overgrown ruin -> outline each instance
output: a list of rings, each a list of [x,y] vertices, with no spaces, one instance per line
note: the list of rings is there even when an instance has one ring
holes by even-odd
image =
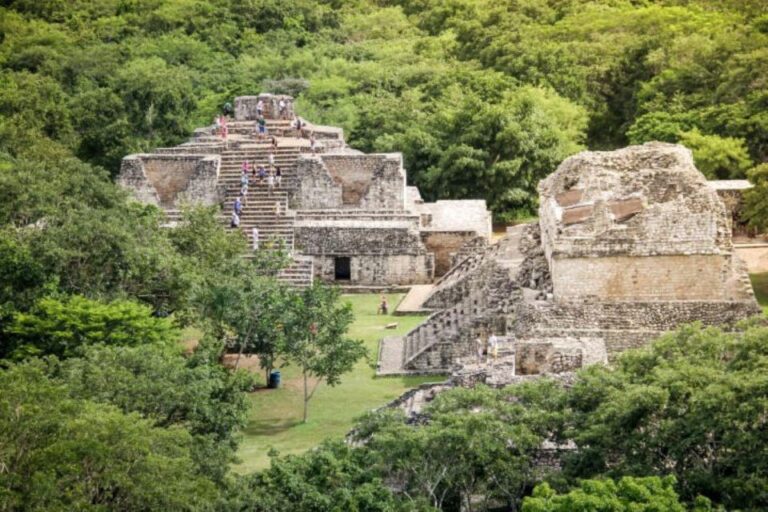
[[[262,240],[281,240],[295,261],[279,277],[300,287],[316,279],[345,285],[348,289],[381,290],[394,286],[421,285],[417,309],[430,315],[406,336],[385,338],[380,347],[378,374],[451,373],[464,379],[503,382],[529,375],[566,373],[591,363],[611,361],[621,351],[642,345],[686,322],[728,326],[759,312],[745,268],[733,251],[730,210],[694,165],[690,151],[679,145],[652,143],[611,152],[584,152],[567,159],[539,185],[540,201],[538,222],[512,227],[501,240],[491,241],[491,218],[483,200],[423,201],[417,188],[409,185],[401,154],[364,154],[347,146],[340,128],[306,124],[300,132],[291,123],[294,103],[290,97],[266,94],[237,98],[226,142],[209,127],[198,129],[189,143],[124,158],[119,181],[140,200],[164,208],[170,226],[177,222],[182,203],[220,204],[228,212],[239,193],[241,162],[268,166],[269,141],[256,137],[256,103],[262,100],[270,136],[276,136],[275,164],[283,170],[283,186],[273,191],[254,181],[245,201],[240,228],[248,238],[256,226]],[[477,361],[475,340],[495,333],[501,341],[498,360],[492,365]],[[281,99],[288,105],[281,116],[277,106]]]
[[[242,214],[240,228],[249,239],[255,226],[262,242],[281,241],[295,261],[279,278],[298,286],[304,286],[316,279],[362,289],[385,289],[389,287],[431,282],[449,269],[454,255],[467,241],[478,237],[488,241],[491,233],[491,216],[483,200],[423,201],[417,188],[409,186],[401,154],[364,154],[349,147],[340,128],[305,123],[301,130],[292,125],[293,100],[290,96],[262,95],[237,97],[234,104],[235,120],[228,123],[229,135],[226,141],[210,127],[198,129],[190,141],[172,148],[160,148],[149,154],[130,155],[124,158],[118,181],[139,200],[164,208],[170,226],[179,220],[180,210],[185,203],[218,204],[228,213],[240,191],[241,166],[246,159],[254,167],[261,165],[268,168],[269,139],[256,136],[257,103],[262,100],[269,138],[275,135],[278,147],[274,152],[274,164],[282,170],[282,186],[272,191],[252,177]],[[281,99],[287,105],[281,116],[278,105]],[[317,139],[314,149],[309,138]]]
[[[699,321],[706,325],[732,326],[740,320],[760,312],[744,266],[733,251],[730,214],[716,192],[694,166],[691,153],[680,145],[650,143],[610,152],[583,152],[566,160],[540,184],[539,222],[513,228],[500,242],[489,246],[475,243],[474,250],[438,281],[422,306],[435,311],[426,321],[402,338],[387,338],[381,349],[380,373],[385,374],[417,372],[445,373],[458,368],[458,377],[503,382],[518,376],[569,372],[591,363],[610,361],[623,350],[641,346],[681,324]],[[501,339],[499,359],[493,365],[477,364],[474,339],[496,333]]]

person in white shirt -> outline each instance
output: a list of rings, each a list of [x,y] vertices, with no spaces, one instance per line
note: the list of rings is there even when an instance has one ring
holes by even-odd
[[[254,251],[258,250],[259,244],[259,235],[257,227],[253,227],[252,230],[252,243],[253,249]]]
[[[488,340],[489,344],[489,356],[492,357],[492,364],[496,362],[498,355],[498,343],[499,343],[498,339],[494,333],[492,333]]]

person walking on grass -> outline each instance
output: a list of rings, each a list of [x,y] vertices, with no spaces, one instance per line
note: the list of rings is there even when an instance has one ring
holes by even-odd
[[[388,314],[388,304],[386,296],[382,294],[379,306],[377,313],[379,314],[386,315]]]

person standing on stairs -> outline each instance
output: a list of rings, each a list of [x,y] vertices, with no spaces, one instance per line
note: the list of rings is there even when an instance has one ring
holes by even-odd
[[[271,148],[268,154],[268,161],[270,170],[274,169],[275,160],[275,156],[274,152]]]
[[[277,188],[280,188],[281,186],[282,173],[280,168],[278,165],[275,169],[275,180]]]
[[[259,233],[257,227],[254,226],[252,229],[252,246],[254,251],[258,250],[259,244]]]
[[[267,133],[266,126],[266,122],[265,118],[261,115],[260,115],[257,120],[258,130],[258,138],[261,139],[265,138]]]
[[[266,176],[266,171],[263,165],[260,165],[258,169],[259,183],[262,185]]]
[[[270,195],[271,195],[274,190],[275,186],[275,178],[272,172],[269,172],[267,177],[268,191]]]
[[[312,134],[311,132],[309,142],[310,140],[310,147],[312,154],[315,154],[316,152],[316,140],[313,132]]]
[[[275,136],[273,134],[270,139],[272,151],[276,151],[278,147],[278,142]]]
[[[233,206],[233,211],[238,217],[241,215],[242,211],[242,200],[240,196],[238,196],[235,201],[234,205]]]
[[[244,173],[248,173],[250,170],[250,164],[248,160],[245,160],[242,165],[242,170]]]
[[[263,114],[264,104],[263,100],[259,99],[256,106],[257,114],[258,117],[262,117]]]
[[[287,104],[283,98],[282,97],[279,101],[278,106],[280,120],[285,118]]]
[[[233,212],[232,214],[230,227],[233,228],[238,228],[240,224],[240,219],[237,213]]]
[[[227,117],[225,116],[221,116],[221,134],[226,147],[227,146],[228,132]]]
[[[240,182],[241,186],[240,195],[243,197],[244,201],[247,201],[248,188],[249,182],[249,178],[248,174],[247,169],[243,169]]]

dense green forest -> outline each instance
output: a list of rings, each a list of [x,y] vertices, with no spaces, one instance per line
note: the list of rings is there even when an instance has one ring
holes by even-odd
[[[766,419],[768,329],[756,323],[740,334],[687,326],[645,350],[626,354],[614,368],[587,368],[570,387],[548,380],[505,389],[458,390],[440,395],[417,426],[391,411],[362,417],[349,443],[332,441],[302,456],[275,456],[270,470],[242,476],[231,471],[254,380],[251,374],[222,367],[223,352],[258,353],[267,372],[276,357],[286,358],[310,375],[334,384],[363,353],[360,343],[344,335],[352,316],[332,289],[289,290],[272,279],[284,256],[279,250],[246,261],[244,239],[222,229],[214,209],[190,209],[176,230],[161,229],[161,211],[132,202],[112,181],[125,154],[181,142],[235,96],[265,91],[294,94],[300,114],[315,122],[343,126],[351,146],[367,151],[403,151],[411,178],[428,198],[485,198],[499,221],[533,214],[536,183],[567,156],[583,148],[608,148],[651,140],[680,141],[692,149],[699,168],[711,178],[751,177],[759,185],[749,207],[757,225],[768,226],[768,14],[764,0],[369,0],[7,0],[0,7],[0,511],[138,511],[161,510],[281,511],[588,510],[765,510],[768,506],[768,445]],[[544,471],[537,462],[543,441],[569,449],[561,466]],[[186,353],[178,343],[180,330],[192,324],[205,334],[196,350]]]
[[[411,178],[429,198],[486,198],[499,220],[527,215],[535,205],[535,184],[568,155],[582,148],[600,149],[652,140],[681,141],[693,149],[699,168],[712,178],[741,177],[768,157],[768,19],[763,0],[512,0],[502,3],[482,0],[321,1],[227,0],[14,0],[5,3],[0,21],[0,149],[19,159],[72,156],[115,174],[123,155],[181,141],[197,126],[208,124],[222,104],[237,95],[269,91],[295,94],[299,112],[314,122],[343,126],[352,145],[364,151],[403,151]]]

